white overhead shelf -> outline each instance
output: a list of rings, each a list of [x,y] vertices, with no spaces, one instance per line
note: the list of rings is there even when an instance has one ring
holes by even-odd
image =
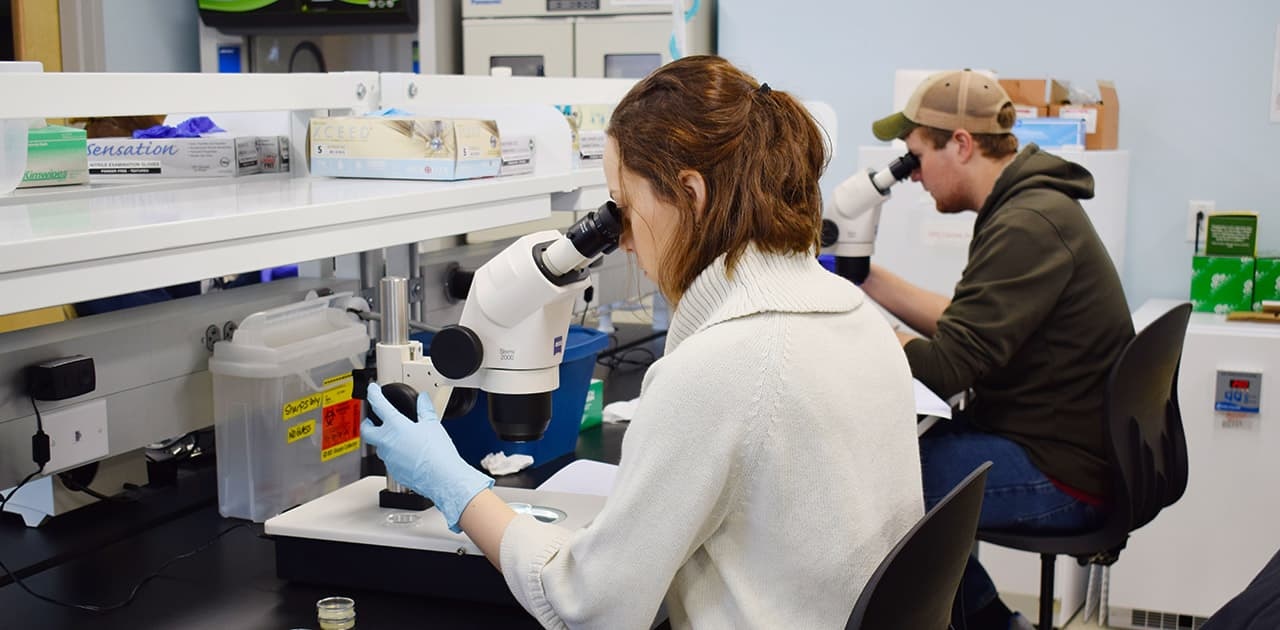
[[[549,217],[551,193],[571,190],[572,176],[567,174],[445,182],[289,177],[285,175],[258,175],[229,180],[210,180],[175,189],[160,182],[156,187],[115,185],[93,196],[58,196],[9,199],[0,208],[0,312],[8,313],[164,286],[188,281],[396,245]]]
[[[48,118],[90,116],[109,116],[195,112],[283,111],[318,109],[341,109],[368,110],[378,107],[380,80],[377,72],[336,72],[324,74],[274,74],[124,73],[9,73],[0,78],[0,92],[6,96],[0,104],[0,118]]]
[[[579,211],[594,210],[610,198],[602,166],[574,169],[571,174],[571,186],[570,190],[552,195],[552,209],[559,211]]]
[[[593,209],[609,197],[600,168],[574,169],[570,166],[569,129],[563,117],[551,104],[615,103],[635,82],[629,80],[457,77],[338,72],[325,74],[177,74],[41,73],[0,75],[0,108],[0,119],[212,112],[291,112],[286,121],[294,145],[294,173],[283,175],[253,175],[235,179],[121,180],[78,186],[17,191],[0,201],[0,314],[68,303],[548,218],[552,208]],[[499,120],[504,132],[535,137],[539,150],[532,175],[452,182],[312,178],[306,175],[306,128],[311,115],[365,111],[395,105],[435,114],[485,116]]]

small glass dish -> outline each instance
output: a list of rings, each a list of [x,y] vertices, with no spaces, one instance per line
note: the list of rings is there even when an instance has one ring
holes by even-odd
[[[321,630],[349,630],[355,627],[355,619],[354,600],[347,597],[333,596],[320,599],[317,603],[317,618]]]

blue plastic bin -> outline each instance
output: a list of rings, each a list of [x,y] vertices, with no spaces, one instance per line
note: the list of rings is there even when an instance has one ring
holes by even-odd
[[[491,427],[488,417],[487,396],[482,393],[471,411],[466,416],[444,420],[443,424],[464,460],[479,468],[481,459],[489,453],[502,451],[508,455],[525,454],[533,457],[535,467],[574,451],[576,444],[587,393],[598,353],[607,347],[609,340],[608,335],[597,330],[571,325],[559,372],[560,386],[552,395],[552,418],[543,439],[533,442],[519,443],[499,440]],[[431,333],[419,333],[411,336],[428,348],[431,340]]]

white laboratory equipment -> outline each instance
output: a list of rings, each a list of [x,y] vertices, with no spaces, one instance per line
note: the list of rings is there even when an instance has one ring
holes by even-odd
[[[674,58],[714,52],[715,0],[521,0],[480,1],[469,0],[462,5],[463,69],[465,74],[490,74],[492,67],[509,67],[516,76],[571,76],[593,78],[639,78]]]
[[[892,197],[884,202],[871,261],[930,291],[951,296],[965,266],[976,213],[941,214],[937,211],[933,199],[918,182],[905,181],[894,188]],[[1128,151],[1051,151],[1056,155],[1084,166],[1093,174],[1095,181],[1095,198],[1080,202],[1119,271],[1124,265],[1130,155]],[[980,543],[979,557],[1001,593],[1025,596],[1030,605],[1028,617],[1035,618],[1035,599],[1038,595],[1040,560],[1036,554]],[[1073,561],[1055,563],[1055,624],[1064,624],[1084,602],[1088,572]],[[881,168],[902,154],[901,146],[886,144],[859,147],[858,167],[860,171]]]
[[[347,2],[269,0],[252,4],[250,8],[234,0],[199,0],[199,35],[200,71],[224,73],[255,72],[323,72],[356,70],[434,74],[455,74],[460,67],[459,48],[460,32],[458,4],[455,0],[378,0],[365,3]]]
[[[1280,494],[1275,491],[1275,480],[1280,478],[1280,435],[1276,431],[1275,393],[1266,387],[1280,375],[1280,327],[1270,323],[1227,322],[1221,314],[1193,313],[1186,333],[1177,389],[1188,453],[1188,484],[1183,497],[1160,513],[1150,524],[1133,533],[1118,562],[1111,568],[1107,628],[1196,628],[1232,597],[1239,594],[1280,546]],[[1219,410],[1221,400],[1248,383],[1257,412]],[[1179,301],[1154,299],[1144,304],[1135,314],[1135,326],[1141,326]]]

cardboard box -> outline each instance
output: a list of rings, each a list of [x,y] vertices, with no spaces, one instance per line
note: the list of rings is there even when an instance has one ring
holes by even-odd
[[[607,128],[613,111],[613,105],[560,105],[556,107],[565,115],[573,135],[572,140],[574,167],[578,166],[582,163],[597,164],[603,159]]]
[[[1015,103],[1016,116],[1018,120],[1043,118],[1048,116],[1048,106],[1040,106],[1026,105]]]
[[[26,169],[18,188],[26,188],[87,183],[89,179],[86,149],[87,142],[85,130],[69,127],[50,125],[45,127],[29,129]]]
[[[1079,118],[1086,121],[1086,150],[1109,150],[1118,148],[1118,134],[1119,104],[1116,89],[1112,81],[1098,80],[1100,102],[1093,104],[1074,104],[1061,102],[1066,96],[1065,86],[1055,81],[1055,88],[1051,90],[1051,98],[1056,99],[1049,107],[1050,117]]]
[[[1016,105],[1023,105],[1036,108],[1047,107],[1050,103],[1048,89],[1049,82],[1044,79],[1006,79],[1002,78],[997,81]]]
[[[1255,271],[1253,289],[1253,310],[1262,311],[1262,301],[1275,301],[1280,300],[1280,255],[1269,255],[1264,257],[1260,257],[1255,260]]]
[[[501,141],[501,164],[499,176],[507,176],[533,173],[534,169],[534,158],[536,149],[534,136],[523,135],[519,136],[503,137]]]
[[[1212,256],[1256,256],[1257,221],[1258,217],[1256,213],[1245,211],[1210,213],[1206,219],[1204,254]]]
[[[1249,310],[1253,308],[1253,300],[1255,280],[1255,259],[1251,257],[1229,257],[1198,255],[1193,257],[1190,295],[1194,312],[1212,312],[1223,314],[1234,311]]]
[[[451,119],[417,116],[393,116],[389,117],[340,117],[312,119],[309,130],[309,156],[312,175],[319,176],[432,180],[456,180],[497,176],[501,168],[500,136],[496,122],[491,120]]]
[[[70,320],[76,317],[75,309],[69,305],[62,305],[8,314],[0,316],[0,333],[8,332]]]
[[[289,136],[258,136],[256,142],[261,168],[261,172],[266,173],[290,172],[290,155]]]
[[[87,140],[88,170],[91,178],[121,175],[155,177],[232,177],[256,173],[261,171],[256,136],[229,137],[216,135],[194,138],[159,138],[153,139],[113,138],[96,138]]]

